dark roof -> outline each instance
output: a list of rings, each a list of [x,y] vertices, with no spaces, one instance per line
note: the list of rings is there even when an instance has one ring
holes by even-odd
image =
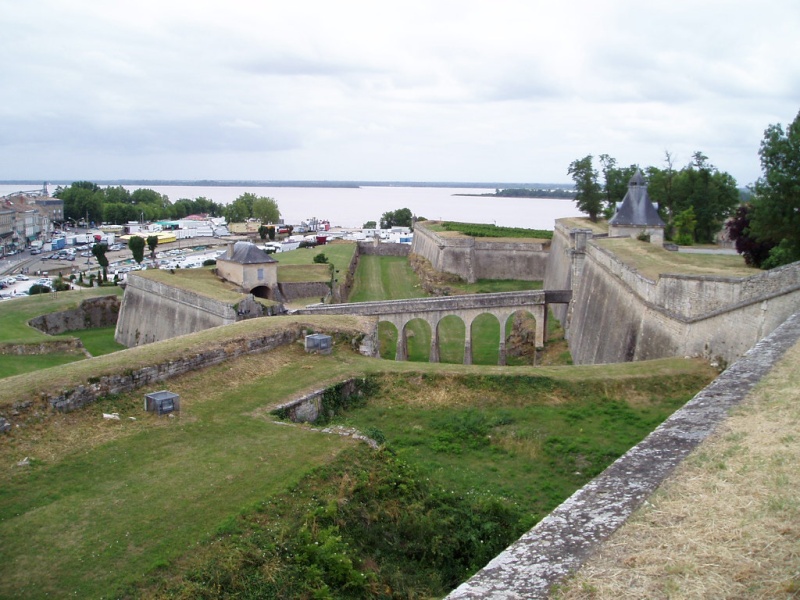
[[[622,225],[664,227],[665,225],[649,197],[645,180],[642,172],[638,169],[629,182],[628,190],[616,213],[609,221],[609,225],[624,226]]]
[[[239,241],[234,244],[232,256],[228,257],[225,255],[218,257],[218,260],[226,260],[241,264],[275,263],[277,261],[270,256],[263,250],[259,248],[254,244],[250,242]]]

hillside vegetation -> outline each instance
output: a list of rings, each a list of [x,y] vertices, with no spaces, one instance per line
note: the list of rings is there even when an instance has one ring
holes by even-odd
[[[307,355],[298,347],[242,358],[169,381],[168,388],[181,396],[181,413],[177,418],[155,417],[142,412],[142,394],[152,389],[106,399],[70,414],[29,413],[12,435],[0,437],[0,596],[49,597],[92,597],[109,596],[202,597],[241,594],[257,597],[277,580],[283,597],[369,597],[373,590],[395,590],[387,597],[408,597],[410,591],[439,596],[541,516],[545,510],[647,431],[713,376],[704,366],[688,361],[659,361],[653,364],[571,369],[486,368],[485,377],[474,378],[474,367],[386,362],[362,357],[340,347],[332,356]],[[304,427],[276,426],[268,410],[284,399],[355,374],[378,377],[365,407],[345,415],[388,444],[378,455],[354,447],[354,440]],[[631,429],[608,446],[607,426],[587,429],[594,415],[613,423],[619,414]],[[558,482],[545,474],[534,477],[525,465],[538,456],[547,465],[551,452]],[[531,409],[559,413],[550,426]],[[355,522],[374,524],[365,530],[346,533]],[[430,444],[421,446],[407,435],[430,436]],[[103,420],[102,413],[118,412],[121,421]],[[151,356],[168,356],[158,346],[150,346]],[[485,553],[473,552],[483,538],[487,544]],[[192,348],[194,336],[186,336],[182,345]],[[395,533],[375,527],[384,521]],[[449,521],[459,536],[447,534]],[[393,549],[393,538],[407,544]],[[573,440],[568,432],[586,431]]]

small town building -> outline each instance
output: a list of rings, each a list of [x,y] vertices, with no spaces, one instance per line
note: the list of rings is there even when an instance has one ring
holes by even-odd
[[[664,241],[664,232],[665,224],[649,197],[646,181],[641,171],[637,170],[629,182],[628,190],[615,214],[609,221],[609,237],[638,237],[642,235],[649,236],[650,242],[657,245],[662,245]]]

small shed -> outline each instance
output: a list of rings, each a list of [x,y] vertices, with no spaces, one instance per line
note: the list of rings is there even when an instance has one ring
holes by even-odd
[[[159,415],[167,414],[174,411],[176,412],[180,410],[179,395],[165,390],[154,392],[145,395],[145,411],[150,412],[154,412]]]
[[[305,336],[305,348],[306,352],[315,352],[323,354],[329,354],[332,350],[332,336],[323,334],[311,334]]]

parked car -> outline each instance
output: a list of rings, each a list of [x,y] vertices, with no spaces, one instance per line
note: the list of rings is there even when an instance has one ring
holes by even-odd
[[[37,248],[32,248],[30,252],[31,255],[37,255],[41,253],[42,251],[41,249]]]
[[[23,274],[17,274],[14,278],[18,281],[28,281],[29,279],[29,277],[27,275]]]

